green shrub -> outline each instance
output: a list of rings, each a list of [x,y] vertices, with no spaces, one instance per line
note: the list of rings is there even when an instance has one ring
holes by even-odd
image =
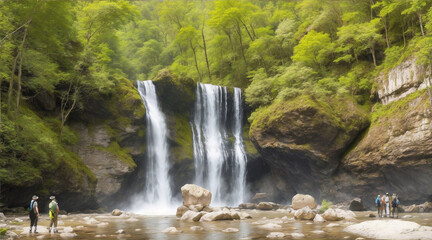
[[[5,236],[6,232],[7,232],[7,228],[0,228],[0,236]]]
[[[327,202],[327,200],[325,199],[323,199],[321,205],[321,209],[320,207],[319,211],[321,214],[325,212],[332,204],[332,202]]]

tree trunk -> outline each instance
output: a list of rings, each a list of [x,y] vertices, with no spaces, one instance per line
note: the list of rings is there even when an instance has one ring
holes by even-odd
[[[24,46],[26,39],[28,31],[28,27],[26,27],[24,33],[23,39],[20,48],[20,61],[18,69],[17,86],[16,100],[15,113],[15,119],[17,119],[19,114],[19,108],[21,93],[22,83],[21,85],[22,71],[22,67],[24,52]]]
[[[9,83],[8,95],[7,102],[7,109],[9,115],[11,112],[12,106],[11,108],[11,103],[13,92],[15,77],[16,66],[17,64],[18,58],[20,54],[19,50],[18,49],[17,53],[16,57],[15,57],[12,69],[10,82]]]
[[[422,19],[422,15],[420,12],[419,17],[419,22],[422,35],[422,36],[426,36],[425,35],[423,27]]]
[[[374,4],[373,0],[370,0],[370,16],[372,21],[373,17],[373,8],[372,7]]]
[[[205,38],[204,29],[205,24],[203,21],[202,30],[202,34],[203,44],[205,56],[208,73],[209,79],[211,82],[211,74],[210,70],[208,57],[207,52],[206,42]]]
[[[406,39],[405,35],[404,24],[402,24],[402,31],[404,43],[404,48],[406,48]]]
[[[200,73],[197,61],[196,53],[195,49],[192,44],[192,43],[191,41],[190,45],[192,49],[194,57],[195,66],[198,74],[199,80],[200,83],[202,78],[201,76],[201,73]]]
[[[387,48],[390,48],[390,44],[388,35],[388,31],[387,20],[385,16],[384,21],[385,36],[386,40]]]
[[[60,132],[59,137],[61,142],[63,130],[66,120],[67,122],[68,117],[73,110],[75,108],[78,96],[79,91],[79,87],[75,87],[74,92],[72,96],[72,103],[70,108],[66,110],[69,100],[70,92],[72,88],[72,83],[71,81],[68,90],[68,92],[62,97],[61,106],[61,121]]]
[[[373,61],[375,68],[377,66],[376,61],[375,50],[373,45],[371,48],[371,52],[373,60]]]
[[[243,60],[244,60],[246,66],[247,68],[247,60],[246,60],[244,51],[243,47],[243,43],[241,31],[239,24],[238,23],[236,24],[237,28],[237,32],[239,36],[240,48]]]

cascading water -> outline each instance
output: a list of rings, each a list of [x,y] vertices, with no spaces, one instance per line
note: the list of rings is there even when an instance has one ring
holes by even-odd
[[[234,158],[235,162],[234,167],[234,176],[238,175],[238,177],[234,178],[235,191],[234,192],[234,199],[236,199],[238,203],[243,203],[245,195],[246,175],[246,165],[247,159],[246,154],[244,148],[242,134],[243,124],[242,126],[243,113],[241,97],[241,90],[238,88],[234,88],[234,123],[233,134],[235,138],[234,149]]]
[[[136,211],[141,213],[154,214],[172,213],[171,192],[170,183],[168,155],[169,157],[167,138],[167,127],[165,117],[160,108],[157,97],[154,84],[150,79],[146,81],[137,81],[138,91],[146,107],[147,133],[146,131],[147,143],[146,183],[144,191],[135,201]]]
[[[195,169],[195,183],[209,189],[212,193],[213,199],[211,201],[217,205],[236,205],[242,202],[245,194],[246,156],[243,146],[242,131],[242,122],[241,91],[237,88],[234,89],[234,99],[232,107],[228,105],[229,101],[226,87],[198,83],[196,93],[196,97],[193,122],[191,123],[192,127],[193,137]],[[234,137],[234,144],[230,140],[230,135]],[[234,124],[230,128],[230,123]]]

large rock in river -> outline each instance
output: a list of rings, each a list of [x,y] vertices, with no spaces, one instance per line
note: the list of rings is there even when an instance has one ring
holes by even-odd
[[[274,182],[280,193],[280,198],[285,200],[299,192],[306,192],[319,197],[330,181],[332,175],[338,166],[340,158],[359,133],[369,125],[367,112],[357,104],[349,97],[342,97],[319,99],[311,96],[303,95],[293,99],[282,101],[276,101],[269,106],[256,112],[250,131],[250,136],[254,144],[265,160],[270,166]]]
[[[206,189],[196,185],[192,184],[185,184],[181,189],[183,201],[183,205],[186,206],[196,205],[199,204],[205,207],[209,206],[211,202],[211,199],[212,195],[210,191]]]
[[[307,206],[312,209],[316,208],[317,205],[314,198],[311,196],[310,195],[296,194],[292,199],[292,207],[295,211],[296,210],[303,208]]]

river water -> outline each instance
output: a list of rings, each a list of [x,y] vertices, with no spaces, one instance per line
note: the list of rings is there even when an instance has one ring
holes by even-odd
[[[8,227],[20,235],[20,239],[63,239],[59,234],[72,228],[77,235],[74,239],[170,239],[199,240],[206,239],[210,240],[231,239],[269,239],[265,237],[271,232],[282,232],[286,234],[299,233],[304,234],[304,237],[298,239],[351,239],[353,240],[361,236],[342,231],[344,228],[350,225],[364,221],[378,219],[366,217],[370,212],[356,212],[357,219],[350,221],[340,221],[320,223],[315,223],[311,221],[298,221],[293,219],[293,214],[284,212],[274,211],[263,211],[247,210],[253,219],[230,221],[204,222],[186,222],[180,221],[174,216],[148,216],[131,214],[130,216],[122,216],[116,217],[109,214],[81,214],[61,215],[59,218],[59,233],[55,234],[48,234],[46,228],[49,225],[48,216],[42,216],[38,226],[39,234],[28,235],[28,218],[19,215],[18,218],[24,220],[23,222],[11,222]],[[421,225],[432,227],[432,213],[409,213],[414,217],[404,220],[416,222]],[[176,234],[170,234],[161,232],[168,227],[174,227],[184,232]],[[261,227],[267,223],[274,223],[279,224],[283,228],[270,230]],[[233,233],[226,233],[222,231],[228,228],[236,228],[240,231]],[[196,232],[189,228],[193,226],[201,226],[204,230]],[[126,232],[122,234],[115,233],[122,228]],[[327,226],[333,223],[339,224],[339,226],[329,227]],[[15,219],[17,216],[8,216],[8,219]],[[289,236],[282,239],[293,239]],[[400,214],[401,217],[409,214]]]

